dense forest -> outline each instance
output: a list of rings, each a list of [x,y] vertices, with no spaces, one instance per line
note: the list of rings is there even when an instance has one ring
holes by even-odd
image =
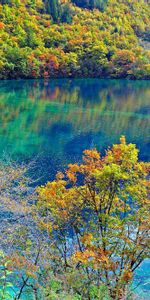
[[[1,37],[0,42],[0,79],[15,78],[33,78],[74,77],[85,77],[146,79],[150,79],[150,6],[149,1],[139,0],[57,0],[0,0],[0,33]]]

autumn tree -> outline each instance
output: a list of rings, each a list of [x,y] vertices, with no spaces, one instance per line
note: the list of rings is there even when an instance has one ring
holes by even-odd
[[[0,163],[0,203],[1,213],[0,242],[1,246],[0,259],[0,281],[2,298],[7,299],[11,288],[15,299],[33,296],[37,299],[56,299],[60,297],[66,299],[103,299],[104,295],[108,299],[121,299],[127,297],[127,287],[132,281],[135,271],[145,258],[149,258],[149,201],[148,197],[149,187],[149,163],[138,162],[138,151],[135,145],[126,143],[125,137],[121,137],[120,144],[108,148],[105,155],[101,157],[100,153],[96,149],[84,151],[83,162],[79,164],[70,164],[64,174],[58,173],[55,180],[35,189],[35,179],[28,174],[34,174],[34,163],[27,165],[19,165],[7,160]]]
[[[134,66],[136,60],[135,56],[133,52],[128,50],[117,50],[112,60],[112,62],[114,66],[114,72],[117,78],[119,76],[125,77],[130,74],[131,71]]]
[[[38,188],[39,199],[37,205],[38,210],[41,215],[40,226],[45,232],[49,232],[51,239],[55,241],[56,249],[58,249],[54,264],[62,265],[64,277],[69,272],[69,278],[78,278],[74,274],[79,277],[80,284],[72,287],[85,299],[98,299],[91,296],[91,290],[96,288],[96,296],[102,285],[106,286],[108,291],[113,299],[121,299],[126,296],[128,286],[131,282],[135,271],[149,254],[149,203],[148,194],[149,182],[148,177],[150,164],[138,161],[138,151],[135,145],[126,143],[125,137],[121,137],[120,144],[114,145],[106,151],[106,155],[102,157],[96,149],[84,151],[83,163],[79,164],[70,164],[65,174],[58,173],[55,181],[49,182],[44,186]]]
[[[92,77],[146,79],[150,79],[150,59],[147,53],[149,47],[150,17],[149,19],[150,5],[142,0],[137,1],[95,0],[35,0],[4,0],[0,2],[0,33],[1,37],[0,42],[0,79],[15,78],[66,77]],[[45,55],[52,54],[58,62],[57,72],[53,72],[45,71],[45,60],[41,60],[40,57]],[[72,64],[72,58],[76,61],[74,66],[74,61]]]

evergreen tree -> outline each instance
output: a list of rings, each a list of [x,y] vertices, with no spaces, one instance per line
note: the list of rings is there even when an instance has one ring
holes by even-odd
[[[69,4],[65,4],[62,8],[60,20],[62,23],[66,23],[71,24],[72,22],[72,13],[71,13]]]
[[[0,0],[0,4],[11,4],[11,0]]]
[[[44,0],[45,5],[45,9],[46,13],[50,14],[52,17],[55,23],[56,22],[57,22],[59,18],[60,14],[60,5],[58,0]]]
[[[104,9],[108,1],[109,0],[72,0],[73,4],[74,3],[78,6],[82,8],[94,9],[95,8],[102,10]]]

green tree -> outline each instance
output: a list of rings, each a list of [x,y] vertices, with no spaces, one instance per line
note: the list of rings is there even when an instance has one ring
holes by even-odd
[[[12,1],[10,0],[0,0],[0,4],[11,4]]]
[[[60,21],[63,23],[66,23],[71,24],[72,22],[73,17],[70,9],[70,5],[68,4],[66,4],[62,6],[62,9]]]
[[[70,269],[78,270],[79,277],[82,278],[82,286],[78,287],[81,294],[84,294],[83,299],[98,299],[90,296],[92,290],[92,294],[97,287],[96,294],[103,283],[108,289],[113,299],[121,299],[127,297],[127,287],[131,282],[135,271],[145,258],[149,258],[149,233],[150,227],[148,222],[149,216],[149,201],[148,197],[149,189],[149,182],[148,177],[150,164],[138,161],[138,151],[134,144],[127,144],[125,138],[121,137],[121,143],[117,145],[113,145],[112,149],[108,149],[105,156],[101,158],[100,154],[96,149],[84,151],[83,164],[70,164],[65,175],[58,173],[55,181],[47,183],[44,187],[38,188],[39,197],[38,206],[39,212],[45,216],[41,220],[41,225],[45,231],[49,231],[51,238],[57,237],[57,248],[60,249],[61,257],[64,267],[64,272]],[[87,288],[83,292],[83,285]],[[60,261],[56,255],[56,260]]]
[[[84,8],[92,9],[96,8],[102,10],[104,9],[108,1],[106,0],[72,0],[72,2],[76,4],[78,6]]]
[[[44,0],[45,8],[46,12],[50,14],[52,17],[55,23],[56,22],[57,22],[60,16],[60,5],[58,0]]]

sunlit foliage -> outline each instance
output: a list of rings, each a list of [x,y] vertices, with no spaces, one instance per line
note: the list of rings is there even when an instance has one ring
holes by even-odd
[[[0,78],[12,78],[65,77],[107,77],[116,78],[120,77],[137,78],[150,78],[150,50],[149,43],[150,21],[150,7],[148,3],[142,0],[138,1],[119,1],[115,0],[103,1],[85,1],[84,8],[80,5],[79,1],[39,0],[31,1],[13,1],[1,1],[0,8],[0,30],[1,34],[0,51]]]
[[[28,176],[33,173],[35,163],[19,166],[7,160],[0,164],[0,175],[1,183],[0,204],[3,220],[0,229],[0,242],[1,246],[0,259],[0,294],[3,299],[28,299],[32,298],[45,300],[52,299],[86,299],[90,300],[97,299],[128,299],[129,291],[129,286],[132,281],[135,271],[145,258],[149,257],[149,201],[148,197],[149,187],[149,163],[138,162],[138,151],[134,145],[126,143],[125,137],[121,137],[120,143],[108,149],[103,157],[96,149],[85,150],[82,164],[70,164],[64,173],[58,172],[55,180],[35,189],[34,184],[34,178]]]
[[[147,178],[149,171],[149,163],[138,162],[138,151],[134,144],[126,144],[125,137],[121,137],[119,145],[113,145],[112,149],[108,149],[103,158],[96,149],[84,151],[83,164],[70,164],[65,174],[58,173],[54,182],[48,182],[45,186],[38,188],[39,199],[37,205],[43,216],[40,222],[41,229],[48,231],[52,239],[57,236],[56,241],[64,262],[64,271],[71,268],[78,271],[81,276],[86,274],[85,283],[91,285],[97,282],[97,287],[104,283],[107,286],[113,299],[122,299],[126,294],[126,288],[132,279],[134,272],[144,259],[149,256],[149,201],[148,197],[149,181]],[[85,299],[88,299],[88,288],[85,292]],[[83,293],[82,286],[80,292]]]

